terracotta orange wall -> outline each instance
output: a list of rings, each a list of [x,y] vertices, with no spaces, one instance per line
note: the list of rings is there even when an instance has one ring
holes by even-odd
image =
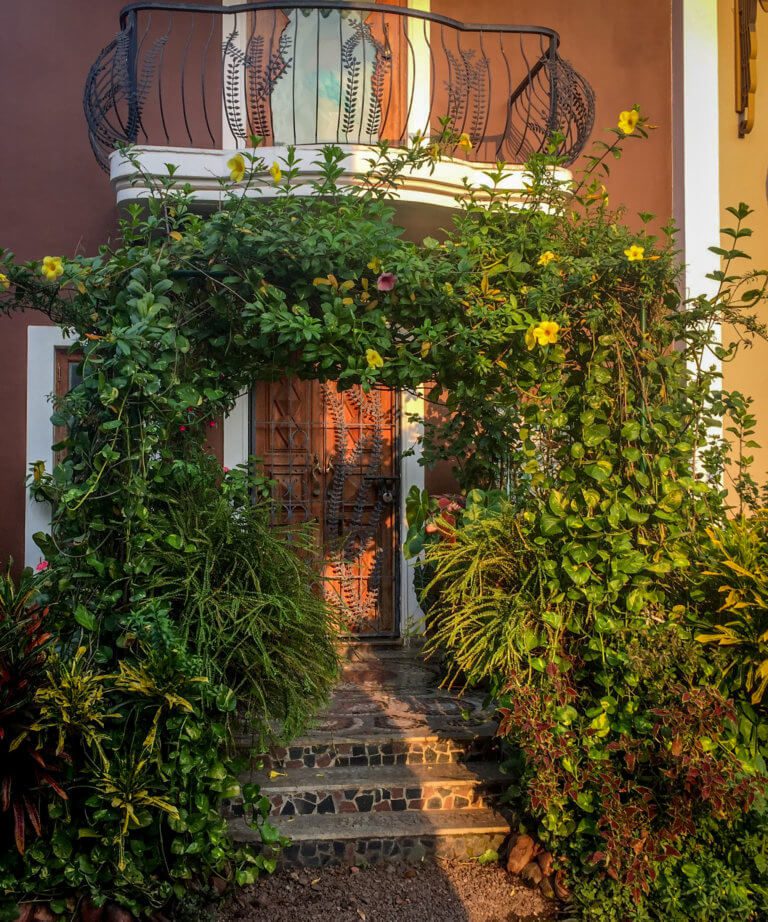
[[[752,263],[741,263],[741,268],[768,268],[768,200],[766,196],[766,173],[768,169],[768,15],[758,9],[758,87],[756,99],[756,118],[753,131],[743,139],[739,138],[735,111],[734,78],[735,71],[733,9],[732,0],[722,0],[719,6],[720,142],[720,199],[723,210],[722,225],[730,224],[733,218],[724,211],[727,206],[746,202],[755,210],[747,223],[755,232],[743,247],[752,255]],[[725,389],[741,391],[753,397],[758,422],[756,439],[763,446],[754,452],[753,476],[765,483],[768,478],[768,343],[759,339],[751,349],[740,352],[732,363],[725,366],[723,381]],[[761,306],[761,321],[768,323],[768,305]],[[726,341],[733,339],[733,331],[727,329],[722,332]]]
[[[611,164],[610,194],[613,205],[626,204],[631,216],[640,211],[653,212],[664,223],[672,214],[672,0],[653,0],[640,3],[633,0],[479,0],[432,0],[431,11],[467,22],[541,25],[557,30],[561,38],[560,52],[591,84],[596,94],[596,115],[593,139],[606,137],[601,132],[608,127],[616,127],[618,112],[638,104],[657,127],[648,142],[627,144],[623,160]]]
[[[0,4],[0,86],[2,94],[3,141],[0,145],[0,246],[11,249],[23,260],[50,254],[70,254],[79,249],[90,254],[115,231],[114,198],[106,175],[98,168],[88,142],[82,107],[83,89],[88,66],[116,32],[121,0],[37,0],[33,3],[11,2]],[[27,325],[45,323],[41,315],[22,314],[0,320],[0,566],[11,555],[18,564],[23,561],[25,498],[24,490],[26,425]]]

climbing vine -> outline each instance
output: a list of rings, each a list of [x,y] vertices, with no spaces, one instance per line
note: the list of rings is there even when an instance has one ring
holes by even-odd
[[[748,209],[738,207],[719,296],[682,301],[673,234],[653,235],[643,214],[637,231],[609,209],[603,174],[626,140],[645,135],[645,120],[630,110],[575,183],[561,181],[556,154],[536,156],[528,166],[526,189],[512,202],[502,187],[503,165],[490,169],[482,187],[465,189],[451,226],[417,243],[403,238],[390,200],[404,171],[436,161],[447,146],[472,147],[470,136],[417,139],[406,153],[380,148],[360,188],[341,188],[343,151],[325,147],[310,198],[298,194],[295,152],[270,165],[255,151],[229,159],[219,208],[207,217],[194,212],[191,191],[176,182],[172,164],[164,178],[141,177],[153,194],[123,217],[119,243],[91,256],[52,256],[20,266],[7,251],[0,262],[1,310],[37,309],[72,335],[83,380],[55,404],[53,422],[66,431],[54,471],[36,463],[30,473],[31,493],[52,506],[51,533],[35,536],[44,558],[37,585],[69,670],[84,670],[119,699],[131,691],[165,702],[147,727],[138,717],[131,726],[140,743],[132,766],[116,761],[143,793],[142,810],[125,807],[121,837],[109,833],[113,812],[93,820],[90,802],[73,806],[83,823],[103,821],[98,850],[80,864],[83,846],[65,835],[69,808],[53,799],[45,817],[57,830],[54,861],[46,844],[37,844],[34,861],[59,868],[50,892],[116,896],[140,909],[142,895],[156,905],[183,895],[185,869],[177,864],[167,885],[143,852],[150,822],[158,843],[173,830],[180,854],[216,856],[194,872],[247,882],[265,863],[232,851],[214,817],[222,799],[238,795],[229,763],[216,761],[236,709],[230,686],[238,684],[243,713],[262,736],[275,718],[294,733],[334,680],[333,623],[314,590],[307,533],[272,535],[259,468],[224,471],[205,449],[205,436],[255,382],[289,376],[370,387],[425,388],[428,410],[423,444],[425,461],[450,458],[464,487],[502,488],[524,523],[532,548],[554,548],[540,574],[542,598],[581,604],[608,619],[653,611],[664,602],[660,582],[686,566],[683,541],[700,521],[718,517],[724,501],[719,478],[728,448],[708,434],[720,399],[711,353],[727,361],[734,351],[716,342],[716,324],[735,321],[749,336],[763,332],[751,310],[765,295],[764,273],[731,274]],[[193,823],[192,804],[208,794],[190,786],[197,748],[155,751],[161,719],[168,722],[170,741],[187,731],[174,711],[189,707],[216,736],[206,749],[217,791]],[[211,643],[211,624],[223,635],[246,620],[261,658],[247,682],[248,660],[229,658],[230,643]],[[20,855],[0,866],[14,899],[35,896]],[[170,698],[169,685],[179,673],[196,688],[203,678],[213,686],[212,696]],[[268,837],[257,792],[241,792]],[[170,759],[186,777],[167,797]],[[157,765],[155,775],[137,778],[137,765]],[[266,182],[277,195],[257,195]]]

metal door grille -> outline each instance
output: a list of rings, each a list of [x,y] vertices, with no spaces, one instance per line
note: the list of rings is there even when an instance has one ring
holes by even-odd
[[[282,524],[317,521],[322,553],[322,576],[325,595],[339,613],[348,633],[360,636],[396,634],[398,589],[398,521],[399,495],[398,394],[390,388],[375,388],[366,394],[358,385],[342,392],[332,383],[285,379],[256,386],[252,396],[252,452],[261,459],[266,476],[274,481],[275,517]]]

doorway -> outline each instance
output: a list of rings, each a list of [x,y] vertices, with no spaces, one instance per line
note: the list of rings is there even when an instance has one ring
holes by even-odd
[[[281,524],[316,523],[321,555],[323,593],[340,617],[345,634],[362,638],[398,636],[400,581],[399,522],[400,495],[399,392],[390,388],[376,387],[366,393],[359,385],[341,391],[334,382],[305,381],[293,377],[258,384],[251,393],[251,442],[253,454],[261,460],[265,475],[274,482],[275,520]]]

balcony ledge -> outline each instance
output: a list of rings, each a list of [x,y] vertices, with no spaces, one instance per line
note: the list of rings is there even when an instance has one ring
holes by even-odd
[[[465,181],[476,188],[490,187],[489,171],[495,168],[494,164],[472,162],[461,159],[445,158],[437,163],[404,173],[394,197],[394,202],[399,219],[408,221],[409,231],[416,231],[422,223],[424,232],[432,230],[440,220],[444,220],[446,209],[456,208],[456,199],[466,190]],[[179,185],[190,184],[195,209],[204,212],[212,210],[224,200],[231,185],[221,188],[220,179],[229,177],[227,162],[236,151],[159,146],[138,146],[133,149],[147,177],[168,177],[167,164],[177,166],[175,177]],[[133,166],[118,150],[110,155],[110,176],[119,207],[138,202],[152,195],[150,184],[137,174]],[[377,149],[363,145],[339,145],[345,153],[344,171],[339,180],[340,187],[361,187]],[[298,174],[293,183],[295,194],[310,196],[317,194],[312,184],[321,178],[318,164],[322,156],[322,145],[309,145],[296,150]],[[522,200],[527,169],[521,165],[506,166],[499,188],[510,194],[510,206]],[[278,188],[266,170],[246,192],[247,197],[269,200],[278,196]],[[266,163],[283,162],[288,150],[286,146],[258,148]],[[569,170],[559,168],[555,177],[565,184],[572,178]]]

